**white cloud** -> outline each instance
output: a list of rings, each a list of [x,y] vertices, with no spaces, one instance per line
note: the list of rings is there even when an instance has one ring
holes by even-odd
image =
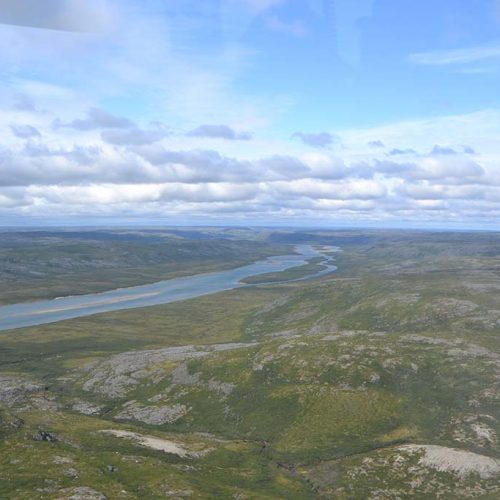
[[[310,168],[309,176],[314,178],[325,179],[340,179],[349,175],[345,162],[341,159],[324,153],[307,153],[301,156],[302,162]]]
[[[466,157],[446,157],[426,157],[421,160],[417,168],[408,172],[408,177],[415,179],[452,179],[463,183],[483,177],[485,173],[484,169],[477,163]]]
[[[360,151],[371,156],[373,153],[367,145],[374,137],[381,141],[390,149],[412,149],[418,152],[429,151],[437,144],[445,144],[458,150],[465,144],[483,153],[498,153],[498,138],[500,134],[500,110],[494,109],[487,109],[473,113],[442,116],[426,119],[400,121],[366,128],[339,130],[338,134],[342,137],[342,142],[345,147],[345,154],[349,155],[351,150],[354,154],[359,154]]]
[[[339,137],[335,135],[328,132],[309,133],[305,132],[295,132],[291,137],[300,139],[303,143],[309,146],[320,148],[325,148],[330,146],[336,143],[340,142]]]
[[[29,125],[10,125],[12,132],[16,137],[24,139],[36,137],[40,137],[41,135],[37,128],[33,126]]]
[[[354,199],[367,200],[381,198],[387,194],[387,188],[380,182],[365,180],[350,180],[338,182],[331,182],[319,181],[316,179],[307,179],[287,182],[279,181],[272,185],[281,195],[285,194],[310,198],[314,200],[322,199],[339,200],[350,200]]]
[[[195,137],[216,138],[224,139],[229,140],[250,140],[252,137],[249,132],[239,132],[230,127],[226,125],[215,125],[205,124],[187,132],[187,136]]]
[[[54,126],[57,128],[61,127],[72,128],[81,131],[85,131],[99,129],[116,128],[121,129],[134,127],[134,123],[127,118],[114,115],[96,107],[91,107],[87,112],[87,117],[83,119],[75,119],[68,123],[64,123],[59,120],[54,121]]]
[[[119,146],[138,146],[152,144],[158,142],[169,134],[167,131],[160,129],[155,129],[145,130],[135,127],[135,128],[124,130],[106,130],[100,133],[102,140],[107,143]]]
[[[423,121],[397,123],[364,130],[339,131],[346,145],[333,153],[329,150],[306,147],[295,141],[213,141],[218,150],[202,148],[211,138],[185,137],[184,131],[169,135],[161,124],[141,129],[125,117],[118,117],[102,109],[97,113],[89,113],[78,119],[66,116],[64,122],[74,127],[52,127],[54,115],[16,110],[0,112],[0,132],[6,139],[0,151],[0,214],[115,215],[189,215],[244,219],[250,217],[264,220],[296,217],[313,218],[346,217],[359,220],[390,220],[395,218],[430,220],[476,216],[477,220],[492,217],[500,208],[500,162],[496,139],[500,134],[498,115],[495,111]],[[12,134],[12,124],[36,129],[41,134],[26,138]],[[415,149],[403,155],[387,157],[389,147]],[[369,146],[374,137],[388,148]],[[420,135],[423,127],[428,135],[424,138]],[[283,151],[269,156],[266,151]],[[184,146],[172,148],[177,143]]]
[[[409,56],[408,60],[413,63],[421,65],[434,66],[444,66],[460,64],[467,64],[482,61],[500,58],[500,45],[486,45],[467,48],[450,50],[444,50],[416,53]]]
[[[84,205],[89,203],[103,205],[128,203],[135,204],[140,203],[167,202],[183,202],[196,203],[244,201],[252,198],[257,192],[256,186],[250,185],[217,184],[209,183],[196,185],[177,183],[167,184],[124,184],[120,185],[106,184],[79,186],[52,186],[48,187],[30,186],[26,188],[26,195],[32,198],[55,204],[74,205]]]

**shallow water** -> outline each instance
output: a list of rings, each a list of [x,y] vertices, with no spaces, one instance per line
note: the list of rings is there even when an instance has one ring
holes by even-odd
[[[300,245],[295,248],[299,253],[295,255],[276,256],[231,270],[207,273],[167,280],[139,286],[112,290],[100,293],[65,297],[55,299],[9,305],[0,307],[0,330],[4,330],[38,325],[105,312],[164,304],[231,289],[252,286],[241,283],[240,280],[255,275],[283,271],[292,267],[303,265],[311,258],[323,255],[309,245]],[[300,279],[306,279],[323,275],[336,270],[335,266],[328,262],[325,269]]]

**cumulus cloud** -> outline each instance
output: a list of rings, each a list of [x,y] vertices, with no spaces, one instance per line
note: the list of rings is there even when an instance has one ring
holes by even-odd
[[[431,155],[455,155],[458,153],[453,148],[445,146],[435,145],[431,151]]]
[[[17,111],[30,112],[36,112],[37,108],[33,99],[26,95],[21,94],[16,96],[15,96],[12,108]]]
[[[453,186],[438,184],[430,184],[426,181],[425,183],[405,184],[398,187],[397,192],[405,196],[408,196],[413,199],[422,200],[441,200],[446,199],[465,200],[463,199],[474,200],[484,198],[488,190],[477,186]],[[498,188],[495,188],[495,192],[498,194]]]
[[[168,175],[168,179],[186,183],[231,181],[236,182],[256,181],[259,177],[259,167],[254,163],[223,156],[216,151],[206,150],[172,151],[166,149],[159,145],[153,145],[147,147],[133,149],[144,161],[157,168],[156,172]],[[154,170],[148,169],[150,173]]]
[[[152,144],[161,140],[169,134],[165,130],[159,129],[154,129],[146,130],[136,127],[125,130],[106,130],[100,133],[102,140],[107,143],[119,146],[138,146]]]
[[[52,148],[44,144],[36,143],[29,141],[24,145],[22,152],[22,157],[27,158],[43,159],[48,157],[52,158],[57,157],[65,158],[69,160],[73,161],[79,165],[87,165],[97,160],[101,150],[96,146],[85,146],[77,145],[70,148]]]
[[[239,140],[250,140],[253,136],[248,132],[237,132],[232,128],[226,125],[214,125],[206,124],[198,127],[190,131],[185,135],[193,137],[212,138],[216,138],[230,140],[234,141]]]
[[[403,149],[395,148],[388,153],[391,156],[405,155],[409,155],[416,154],[416,152],[414,149],[410,148]]]
[[[83,119],[76,119],[68,123],[64,123],[59,120],[54,121],[54,128],[60,128],[65,127],[81,131],[85,131],[111,128],[124,129],[131,128],[135,126],[133,122],[126,118],[111,114],[99,108],[93,107],[87,111],[87,118]]]
[[[41,135],[38,129],[30,125],[10,125],[10,129],[15,136],[19,138],[26,139],[37,137],[40,137]]]
[[[108,184],[81,186],[54,186],[41,188],[34,186],[28,187],[26,191],[30,196],[44,199],[52,203],[62,203],[76,205],[92,202],[100,204],[141,203],[148,203],[165,201],[170,202],[180,202],[197,203],[245,201],[254,197],[258,189],[254,186],[226,184],[213,184],[209,183],[194,185],[178,183],[169,184],[123,184],[118,186]]]
[[[98,149],[88,148],[79,146],[69,149],[51,149],[44,146],[29,144],[23,150],[20,156],[18,152],[6,151],[0,152],[0,186],[6,186],[10,187],[17,186],[61,184],[75,182],[82,182],[96,178],[102,178],[104,174],[100,173],[102,166],[98,164],[100,153]]]
[[[429,180],[438,179],[451,179],[455,182],[470,182],[471,179],[477,179],[484,176],[485,172],[482,166],[468,158],[458,157],[460,158],[450,157],[445,156],[440,158],[428,157],[421,160],[419,164],[415,169],[409,170],[406,176],[412,179],[425,179]]]
[[[356,174],[353,170],[349,170],[342,159],[320,152],[316,152],[314,153],[309,153],[302,156],[302,162],[307,165],[309,169],[308,176],[312,178],[330,180],[342,179],[349,176],[356,176]]]
[[[374,140],[368,142],[368,146],[371,148],[385,148],[385,144],[380,140]]]
[[[476,153],[476,152],[472,147],[466,145],[462,146],[463,150],[463,152],[466,154],[475,155]]]
[[[42,143],[28,141],[21,151],[3,150],[0,154],[0,185],[13,186],[37,184],[45,185],[90,182],[96,183],[109,182],[120,184],[134,182],[138,184],[151,183],[179,182],[188,184],[229,182],[258,184],[262,182],[288,181],[297,179],[338,180],[349,176],[350,172],[343,161],[325,154],[314,153],[306,155],[302,158],[276,155],[251,161],[232,158],[210,150],[171,151],[158,144],[132,146],[124,148],[88,146],[75,145],[67,148],[59,147],[50,147]]]
[[[431,155],[457,155],[461,152],[449,146],[441,146],[437,144],[432,148]],[[465,145],[461,147],[463,153],[471,155],[475,155],[476,153],[473,148]]]
[[[339,138],[336,136],[327,132],[313,133],[297,132],[292,135],[292,138],[297,138],[301,140],[306,145],[318,148],[325,148],[334,144],[339,141]]]
[[[369,180],[347,180],[340,182],[318,182],[312,179],[298,180],[287,182],[278,182],[274,185],[274,189],[278,192],[282,194],[305,197],[315,200],[318,199],[342,200],[363,199],[367,200],[381,198],[387,193],[387,188],[380,182]]]
[[[393,161],[381,160],[374,160],[373,164],[373,174],[381,174],[385,175],[389,177],[393,177],[406,178],[409,172],[416,170],[418,168],[416,164],[411,162],[406,162],[402,163]]]

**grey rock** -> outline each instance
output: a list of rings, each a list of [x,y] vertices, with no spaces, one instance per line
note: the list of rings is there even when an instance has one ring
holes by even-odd
[[[77,479],[79,476],[79,474],[77,470],[73,468],[69,468],[64,471],[64,475],[73,479]]]
[[[204,346],[196,346],[190,345],[152,350],[131,352],[115,355],[103,361],[89,364],[85,369],[90,376],[83,385],[84,391],[93,391],[107,396],[111,398],[118,398],[122,397],[144,380],[151,380],[155,383],[159,382],[167,375],[160,365],[167,361],[181,361],[210,355],[215,352],[251,347],[256,344],[246,343],[229,343]]]
[[[58,441],[58,438],[56,434],[52,432],[50,432],[43,430],[39,430],[34,434],[32,439],[35,441],[54,442]]]
[[[56,411],[60,409],[60,405],[57,402],[54,397],[47,394],[36,394],[29,398],[28,404],[28,408],[33,408],[38,410],[47,411]]]
[[[0,375],[0,404],[4,404],[8,406],[13,406],[19,404],[25,403],[31,394],[44,391],[45,387],[42,385],[20,377],[4,375]]]
[[[84,487],[77,487],[64,489],[59,492],[62,496],[57,497],[57,500],[107,500],[107,498],[104,494],[89,487],[82,486]]]
[[[175,422],[188,413],[188,409],[185,405],[177,404],[170,406],[144,406],[133,401],[126,404],[125,407],[115,418],[119,420],[136,420],[151,425],[162,425]]]
[[[215,392],[221,396],[226,397],[231,394],[231,392],[236,388],[235,384],[225,382],[221,382],[215,379],[210,379],[208,382],[208,389]]]
[[[102,407],[89,402],[83,401],[78,401],[72,405],[72,410],[88,416],[93,416],[98,415],[102,411]]]
[[[175,368],[172,372],[172,383],[180,385],[198,385],[200,381],[200,374],[198,373],[190,374],[187,366],[184,362]]]

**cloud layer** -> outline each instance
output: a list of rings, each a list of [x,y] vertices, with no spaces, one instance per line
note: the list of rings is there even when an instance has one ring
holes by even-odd
[[[386,128],[344,131],[339,134],[312,134],[295,154],[286,153],[297,141],[285,139],[268,147],[268,151],[282,151],[278,154],[245,155],[227,153],[238,135],[231,127],[202,125],[189,131],[170,132],[165,125],[155,124],[146,127],[98,108],[91,108],[84,117],[65,121],[33,112],[19,111],[11,112],[12,121],[5,130],[11,139],[0,150],[0,214],[43,216],[122,215],[136,216],[201,217],[269,221],[297,219],[380,221],[397,219],[438,221],[456,218],[488,221],[500,215],[500,180],[496,157],[475,152],[472,146],[445,141],[424,146],[415,141],[415,147],[397,147],[398,131],[408,124],[394,124],[392,133]],[[335,153],[325,148],[328,139],[341,141],[343,146]],[[214,140],[213,145],[227,145],[227,152],[206,147],[207,141]],[[431,127],[450,127],[451,120],[447,118]],[[500,131],[500,117],[496,117],[492,128]],[[255,140],[248,138],[246,142],[252,151]],[[414,130],[417,134],[423,123],[416,123]],[[456,117],[455,122],[463,124],[465,117]],[[31,115],[34,124],[25,123]],[[366,140],[378,136],[384,139]],[[182,143],[188,136],[188,145]]]

